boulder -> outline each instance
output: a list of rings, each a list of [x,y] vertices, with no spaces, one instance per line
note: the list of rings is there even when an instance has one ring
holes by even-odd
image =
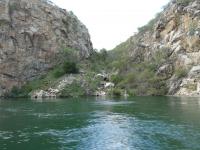
[[[198,66],[193,66],[189,73],[189,76],[192,77],[196,77],[200,76],[200,65]]]
[[[112,88],[116,85],[114,83],[110,82],[106,82],[104,86],[104,88]]]

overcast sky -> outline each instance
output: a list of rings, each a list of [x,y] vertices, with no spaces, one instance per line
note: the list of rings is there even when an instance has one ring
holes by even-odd
[[[109,50],[113,48],[117,45],[124,41],[131,36],[137,31],[137,28],[144,25],[151,19],[155,16],[155,14],[161,11],[163,6],[167,4],[170,0],[51,0],[56,4],[61,7],[69,11],[73,11],[76,16],[86,25],[89,30],[94,47],[98,49],[105,48]]]

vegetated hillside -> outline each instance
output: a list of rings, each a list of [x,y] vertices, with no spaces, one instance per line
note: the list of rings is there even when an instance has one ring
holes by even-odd
[[[29,81],[31,81],[40,77],[43,78],[49,72],[55,72],[53,76],[60,76],[68,72],[77,72],[76,67],[76,63],[79,61],[89,57],[93,51],[92,45],[87,28],[81,23],[73,13],[62,9],[56,6],[47,0],[1,0],[0,3],[0,96],[10,91],[14,87],[15,91]],[[51,82],[50,81],[53,77],[49,78],[44,81],[46,83],[40,83],[40,85]],[[25,90],[31,91],[32,87],[31,88]]]
[[[160,13],[146,25],[140,28],[138,33],[130,38],[125,42],[121,44],[109,53],[109,58],[111,61],[109,67],[113,68],[113,72],[118,72],[112,76],[112,80],[116,85],[116,90],[119,91],[127,90],[129,94],[134,95],[182,95],[195,96],[200,94],[200,0],[173,0],[164,8],[163,12]]]
[[[6,94],[6,96],[15,97],[25,97],[30,96],[34,98],[79,96],[90,95],[114,95],[118,96],[123,95],[181,95],[196,96],[200,94],[200,1],[194,0],[172,0],[165,8],[165,9],[146,25],[140,28],[138,33],[129,38],[127,41],[119,45],[113,50],[108,52],[104,49],[98,52],[92,49],[92,45],[90,41],[90,37],[86,28],[73,14],[57,7],[47,1],[37,0],[32,0],[28,1],[22,0],[2,0],[0,3],[0,66],[0,95]]]
[[[102,50],[98,52],[92,48],[92,44],[90,38],[87,28],[82,24],[72,12],[68,12],[56,6],[48,0],[4,0],[0,2],[0,54],[0,96],[9,97],[26,97],[39,98],[62,97],[72,97],[91,95],[105,95],[114,84],[109,83],[109,78],[105,71],[105,67],[108,63],[106,50]]]

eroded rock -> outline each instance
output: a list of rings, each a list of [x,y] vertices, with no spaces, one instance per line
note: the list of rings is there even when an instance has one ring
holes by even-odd
[[[62,56],[65,48],[70,48],[78,50],[79,55],[80,59],[88,57],[93,50],[89,34],[87,29],[78,19],[73,13],[62,9],[44,0],[1,0],[0,3],[0,71],[0,87],[6,87],[1,94],[9,90],[14,86],[21,86],[27,81],[31,80],[47,71],[64,58]]]

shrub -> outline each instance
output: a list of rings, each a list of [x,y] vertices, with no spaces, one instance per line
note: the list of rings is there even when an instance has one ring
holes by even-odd
[[[189,71],[185,68],[178,68],[175,70],[175,74],[177,78],[182,78],[186,76],[188,72]]]
[[[65,62],[63,65],[63,69],[64,73],[70,74],[69,73],[75,74],[79,73],[79,68],[78,70],[77,66],[75,62]]]
[[[53,71],[53,76],[56,78],[58,78],[66,74],[76,74],[80,71],[79,70],[75,62],[70,62],[66,61],[65,63],[64,61],[64,64],[60,66],[55,67],[55,69]]]
[[[65,73],[65,71],[61,68],[57,68],[53,70],[53,76],[56,78],[58,78],[64,75]]]
[[[60,60],[66,60],[72,62],[78,62],[80,59],[79,55],[80,55],[78,50],[76,49],[71,48],[67,47],[68,48],[61,47],[61,51],[62,55],[60,56]],[[63,61],[60,62],[63,63]]]
[[[137,95],[136,93],[137,93],[135,89],[128,89],[127,92],[128,95],[132,97],[134,96],[138,96]]]
[[[143,62],[138,64],[132,64],[131,67],[133,69],[129,69],[128,72],[126,72],[120,76],[118,78],[117,76],[112,79],[114,82],[115,80],[119,82],[120,83],[116,84],[119,89],[128,89],[128,91],[130,94],[131,95],[164,95],[167,93],[168,89],[166,84],[164,80],[163,82],[163,79],[157,76],[156,73],[157,70],[155,66],[156,66],[160,65],[156,63],[160,62],[162,61],[151,61],[151,64],[148,60],[147,62]],[[156,56],[162,59],[164,55],[159,53],[160,54]]]
[[[61,92],[61,93],[60,97],[72,97],[85,96],[86,94],[86,93],[83,87],[80,86],[82,85],[78,84],[80,83],[74,82],[72,84],[65,87]]]
[[[167,61],[168,61],[169,56],[171,55],[170,51],[168,47],[163,47],[163,48],[156,50],[156,51],[153,56],[153,61],[152,59],[151,63],[154,67],[154,69],[157,69],[158,66],[159,68],[159,66]]]
[[[115,84],[116,84],[120,83],[123,79],[124,78],[120,75],[112,75],[111,77],[111,81]]]
[[[33,89],[29,86],[18,87],[14,86],[11,91],[10,94],[9,92],[7,96],[6,94],[7,97],[20,98],[24,97],[28,97],[28,95],[31,91]]]
[[[11,91],[7,96],[10,97],[15,97],[19,96],[20,92],[21,93],[19,88],[15,86],[14,86]]]
[[[181,5],[186,6],[191,2],[195,1],[193,0],[176,0],[177,4]]]
[[[117,88],[115,88],[111,90],[109,94],[112,96],[118,97],[122,96],[122,93],[121,89]]]
[[[93,71],[98,72],[99,72],[105,69],[107,69],[108,63],[111,61],[108,58],[108,53],[106,49],[101,49],[100,51],[96,50],[93,51],[88,59],[88,65],[89,63],[88,67],[90,68],[87,68]]]

